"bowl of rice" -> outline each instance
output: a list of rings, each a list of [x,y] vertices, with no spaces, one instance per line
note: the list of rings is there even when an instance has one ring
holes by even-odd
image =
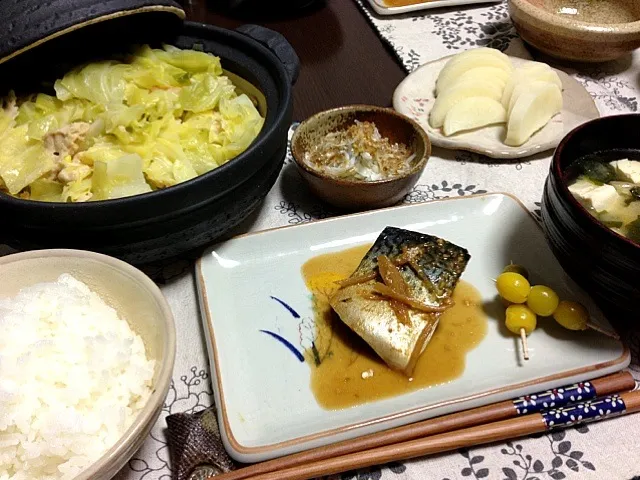
[[[93,252],[73,250],[41,250],[0,257],[0,425],[0,479],[17,480],[108,480],[117,474],[144,442],[161,411],[170,384],[175,355],[175,328],[172,313],[159,288],[142,272],[119,260]]]

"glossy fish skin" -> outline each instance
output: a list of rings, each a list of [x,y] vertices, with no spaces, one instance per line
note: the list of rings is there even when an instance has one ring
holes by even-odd
[[[440,314],[419,312],[413,309],[409,310],[410,326],[400,323],[389,301],[375,298],[372,287],[379,279],[344,287],[336,292],[329,302],[343,322],[368,343],[392,369],[411,375],[418,358],[436,330]],[[398,268],[413,298],[429,306],[442,306],[447,304],[470,258],[467,250],[437,237],[388,226],[383,231],[351,277],[362,277],[378,270],[377,257],[385,254],[392,262],[402,256],[404,248],[410,252],[419,274],[408,263]]]
[[[441,306],[443,302],[451,297],[454,289],[470,258],[467,250],[438,237],[393,227],[386,227],[369,250],[352,276],[360,276],[368,274],[377,269],[377,256],[384,255],[393,260],[401,255],[403,247],[420,253],[416,255],[422,276],[429,281],[423,281],[410,266],[406,265],[399,268],[411,291],[413,297],[428,305]]]

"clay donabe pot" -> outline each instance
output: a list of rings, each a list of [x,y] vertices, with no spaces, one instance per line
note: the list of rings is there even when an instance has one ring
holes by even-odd
[[[50,203],[19,199],[0,193],[0,241],[20,250],[48,248],[72,248],[90,250],[114,256],[136,264],[169,258],[217,239],[244,220],[261,202],[275,182],[282,167],[286,151],[288,130],[292,119],[292,88],[299,70],[298,58],[290,45],[280,34],[256,25],[245,25],[233,31],[210,25],[184,21],[184,12],[176,2],[157,0],[115,1],[63,0],[44,2],[37,0],[15,0],[3,3],[5,28],[0,43],[0,86],[2,95],[10,89],[42,91],[42,82],[60,77],[75,64],[118,52],[129,51],[132,45],[146,43],[156,46],[166,43],[183,49],[196,48],[219,56],[223,68],[239,89],[253,98],[266,118],[262,132],[247,150],[224,165],[191,180],[166,189],[126,198],[82,203]]]

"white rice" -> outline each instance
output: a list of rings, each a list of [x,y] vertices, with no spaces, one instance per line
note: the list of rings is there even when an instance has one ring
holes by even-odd
[[[142,339],[130,329],[128,323],[83,283],[64,273],[56,282],[40,284],[24,289],[13,299],[0,298],[0,480],[37,480],[72,479],[89,466],[117,442],[149,398],[155,362],[147,359]]]

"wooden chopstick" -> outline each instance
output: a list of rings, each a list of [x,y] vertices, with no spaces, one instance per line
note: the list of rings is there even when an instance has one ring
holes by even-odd
[[[449,451],[461,448],[508,440],[559,428],[565,428],[574,424],[574,419],[580,418],[579,422],[597,421],[624,414],[628,414],[640,411],[640,391],[631,391],[585,402],[558,410],[533,414],[437,435],[341,456],[251,477],[254,480],[305,480],[352,470]],[[222,480],[225,475],[215,478]]]
[[[287,469],[377,448],[475,426],[482,425],[541,411],[549,406],[549,401],[553,401],[557,409],[572,404],[571,395],[564,395],[562,399],[557,397],[557,389],[502,402],[482,407],[451,414],[341,442],[245,467],[228,473],[209,478],[208,480],[241,480],[273,472],[279,472]],[[621,372],[563,388],[564,392],[581,390],[581,400],[586,400],[615,393],[631,390],[636,384],[630,372]],[[553,394],[556,400],[549,400]]]

